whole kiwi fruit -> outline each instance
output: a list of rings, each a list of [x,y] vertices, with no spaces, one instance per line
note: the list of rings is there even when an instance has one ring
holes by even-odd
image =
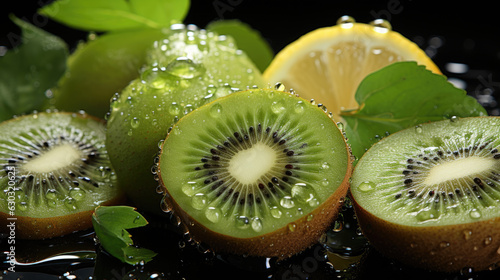
[[[138,77],[141,69],[146,61],[146,53],[155,41],[165,37],[169,30],[153,29],[142,29],[138,30],[123,31],[100,35],[92,35],[92,39],[78,45],[77,49],[69,56],[66,73],[53,89],[53,96],[48,105],[64,111],[77,112],[82,109],[89,114],[102,118],[109,110],[109,103],[114,94],[123,90],[130,82]]]
[[[105,125],[103,121],[90,116],[75,113],[45,112],[22,116],[0,123],[0,197],[0,231],[14,231],[17,239],[37,239],[53,237],[92,227],[91,214],[97,205],[108,205],[123,202],[125,197],[118,187],[116,176],[110,163],[105,146]]]
[[[115,96],[112,100],[108,117],[106,143],[111,161],[116,171],[121,187],[137,208],[141,211],[160,214],[160,198],[156,193],[157,184],[152,173],[152,161],[158,151],[158,143],[166,137],[168,129],[183,116],[200,106],[217,98],[254,85],[260,86],[264,85],[259,71],[246,55],[238,49],[231,37],[223,36],[189,25],[176,24],[171,27],[170,35],[154,43],[148,54],[147,60],[139,78],[131,82],[120,94]]]
[[[197,109],[179,120],[166,137],[161,150],[157,171],[164,192],[163,211],[172,211],[180,223],[181,229],[194,240],[208,245],[217,251],[256,256],[287,258],[314,244],[330,225],[337,215],[348,189],[351,170],[351,158],[350,151],[342,132],[331,117],[322,108],[292,94],[272,89],[255,89],[235,93],[218,99]]]
[[[395,133],[374,144],[358,162],[353,173],[351,191],[357,216],[363,233],[375,248],[387,256],[413,266],[435,271],[457,272],[463,269],[478,271],[497,268],[500,263],[500,117],[472,117],[463,119],[456,118],[424,124]]]

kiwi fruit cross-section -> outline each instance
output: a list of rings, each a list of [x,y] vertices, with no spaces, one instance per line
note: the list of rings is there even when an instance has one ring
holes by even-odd
[[[105,124],[100,120],[87,115],[56,112],[38,113],[15,118],[0,124],[0,227],[2,231],[9,230],[5,224],[15,223],[16,238],[27,239],[40,239],[62,235],[91,227],[91,214],[97,205],[118,203],[124,200],[116,182],[116,178],[105,149]]]
[[[257,89],[234,93],[203,106],[182,118],[169,133],[159,155],[158,173],[165,192],[164,201],[164,211],[173,211],[186,233],[196,241],[207,244],[217,251],[259,256],[286,258],[303,250],[318,240],[336,216],[347,191],[351,168],[351,155],[343,134],[330,116],[321,108],[290,93],[268,89]]]
[[[157,155],[159,142],[165,139],[168,129],[183,116],[200,106],[239,89],[243,90],[248,87],[265,85],[259,71],[246,55],[237,48],[233,39],[189,25],[175,24],[171,28],[167,37],[154,43],[148,53],[145,66],[142,70],[139,78],[133,81],[118,95],[112,98],[107,125],[106,144],[112,164],[115,169],[121,187],[138,210],[161,215],[160,204],[161,197],[156,194],[157,184],[152,173],[152,161]]]
[[[452,272],[464,269],[472,269],[476,271],[497,268],[500,264],[500,117],[477,117],[459,119],[455,118],[421,125],[398,132],[383,139],[371,147],[359,161],[353,173],[351,191],[357,216],[362,230],[374,247],[383,253],[404,263],[430,270]]]

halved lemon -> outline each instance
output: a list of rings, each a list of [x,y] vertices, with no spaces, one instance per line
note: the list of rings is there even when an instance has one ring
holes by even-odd
[[[318,29],[308,33],[289,45],[279,52],[264,73],[264,78],[268,83],[273,84],[280,82],[288,88],[292,89],[302,97],[308,99],[313,99],[322,104],[338,118],[341,110],[350,110],[359,108],[354,96],[360,82],[370,73],[397,61],[415,61],[435,73],[441,73],[437,66],[417,45],[400,34],[392,30],[390,23],[384,20],[376,20],[368,24],[356,23],[352,17],[346,16],[340,18],[335,26]]]

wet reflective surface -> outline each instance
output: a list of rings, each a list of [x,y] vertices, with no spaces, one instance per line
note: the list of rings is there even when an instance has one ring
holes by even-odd
[[[279,262],[275,259],[222,254],[217,253],[202,245],[196,245],[177,233],[173,222],[164,223],[166,218],[148,217],[150,224],[142,229],[129,230],[138,246],[151,249],[159,253],[152,262],[136,266],[126,265],[111,257],[96,245],[91,231],[78,233],[68,236],[42,241],[24,241],[16,246],[16,256],[15,273],[9,272],[7,262],[2,263],[3,271],[0,275],[0,279],[35,279],[39,280],[60,279],[76,280],[109,279],[204,279],[208,276],[215,276],[220,279],[256,279],[373,279],[374,274],[389,279],[499,279],[500,271],[476,272],[466,268],[457,274],[445,274],[429,272],[408,267],[392,260],[387,259],[372,249],[359,230],[350,201],[347,200],[339,217],[318,243],[297,256]]]
[[[352,207],[347,203],[339,217],[319,242],[299,255],[281,262],[272,259],[218,254],[204,247],[195,245],[178,233],[175,226],[165,218],[146,217],[150,223],[147,227],[130,231],[137,245],[153,250],[159,254],[149,263],[137,266],[126,265],[111,257],[96,245],[92,231],[79,232],[68,236],[40,241],[18,241],[16,245],[15,272],[9,272],[9,251],[6,236],[0,236],[0,250],[4,252],[0,266],[0,279],[34,279],[38,280],[59,279],[202,279],[212,276],[222,279],[371,279],[378,277],[385,279],[500,279],[500,270],[477,272],[467,269],[455,274],[434,273],[411,268],[384,257],[370,247],[357,226]],[[409,1],[381,1],[376,5],[363,7],[343,6],[327,11],[332,16],[326,17],[324,12],[317,11],[322,7],[306,6],[302,12],[314,15],[314,25],[303,24],[308,20],[297,20],[300,15],[296,10],[287,6],[281,12],[281,20],[272,25],[260,22],[262,18],[254,14],[266,7],[264,3],[252,7],[246,0],[230,1],[215,0],[200,4],[195,1],[186,21],[203,26],[210,20],[217,18],[240,18],[262,32],[277,51],[301,35],[318,27],[335,24],[338,17],[345,13],[352,15],[360,22],[368,22],[377,15],[390,19],[393,28],[418,44],[435,62],[452,83],[477,99],[487,110],[490,115],[500,115],[500,48],[497,42],[497,25],[489,29],[485,21],[493,22],[488,14],[478,17],[482,20],[475,22],[479,8],[461,12],[462,19],[451,11],[442,11],[441,17],[434,17],[440,13],[433,11],[428,16],[426,9]],[[45,27],[72,43],[86,36],[83,32],[74,32],[69,35],[70,30],[45,22]],[[1,46],[15,43],[15,37],[7,25],[3,25]],[[22,12],[18,15],[33,20],[35,7],[27,12]],[[435,8],[433,4],[428,4],[429,11]],[[421,22],[415,23],[414,18],[422,18]],[[487,12],[489,6],[485,5],[483,12]],[[0,55],[6,49],[0,47]],[[24,11],[22,6],[16,11]],[[470,25],[470,30],[462,27]],[[388,5],[396,2],[400,5]],[[311,11],[319,12],[315,16]]]

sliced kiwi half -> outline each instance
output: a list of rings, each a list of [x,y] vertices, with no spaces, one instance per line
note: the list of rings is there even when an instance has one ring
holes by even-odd
[[[408,264],[431,270],[452,272],[464,269],[483,270],[497,268],[500,264],[500,117],[478,117],[446,120],[421,125],[398,132],[383,139],[371,147],[359,161],[353,173],[351,191],[358,219],[363,232],[376,249],[389,256]]]
[[[318,240],[336,216],[346,194],[351,170],[351,155],[342,132],[330,116],[323,109],[290,93],[268,89],[257,89],[234,93],[203,106],[182,118],[170,131],[164,142],[159,156],[158,173],[165,192],[163,207],[165,211],[173,211],[186,233],[196,241],[207,244],[216,250],[247,255],[288,257],[306,248]]]
[[[105,147],[105,125],[102,121],[84,114],[53,112],[48,113],[37,113],[20,117],[4,122],[0,126],[0,218],[1,230],[15,231],[16,238],[27,239],[49,238],[92,227],[91,215],[96,206],[121,202],[123,197],[116,183],[116,177],[109,161]],[[11,223],[16,225],[8,228]]]

